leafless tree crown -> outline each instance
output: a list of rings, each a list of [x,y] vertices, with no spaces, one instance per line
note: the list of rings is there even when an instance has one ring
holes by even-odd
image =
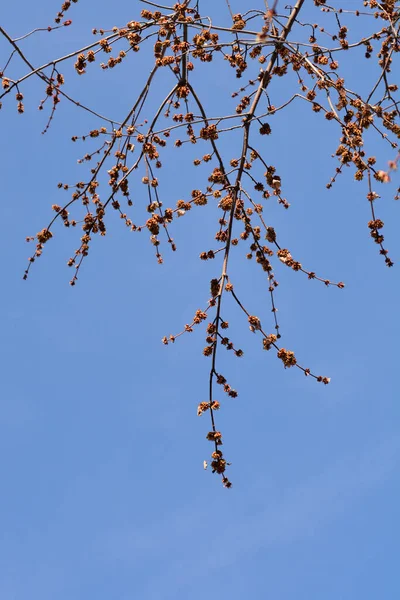
[[[319,118],[332,122],[338,132],[337,167],[326,187],[331,188],[347,166],[354,168],[354,179],[363,183],[370,208],[369,232],[387,266],[392,266],[383,234],[383,223],[376,212],[379,185],[389,182],[399,162],[398,143],[400,136],[398,87],[393,74],[393,62],[399,49],[400,3],[394,0],[379,2],[370,0],[332,5],[324,0],[299,0],[291,7],[277,1],[251,8],[243,1],[243,12],[235,14],[225,0],[226,23],[212,17],[211,2],[187,0],[169,7],[145,0],[141,14],[123,26],[93,31],[93,40],[82,48],[34,67],[24,50],[24,40],[44,30],[38,29],[14,38],[1,26],[0,33],[9,42],[10,54],[2,59],[0,100],[11,108],[15,98],[17,111],[24,114],[24,88],[33,76],[44,83],[44,97],[38,108],[48,114],[45,134],[59,110],[60,101],[73,103],[98,120],[98,127],[71,141],[86,140],[92,149],[78,161],[89,165],[85,178],[73,185],[58,183],[58,187],[72,192],[67,202],[52,205],[53,216],[45,227],[29,240],[36,244],[24,275],[25,279],[59,224],[82,231],[78,247],[67,263],[73,272],[70,283],[74,286],[94,235],[106,236],[108,212],[117,210],[124,224],[133,232],[148,230],[157,261],[162,264],[162,246],[177,250],[172,234],[176,219],[209,204],[219,208],[214,246],[201,252],[199,259],[218,263],[207,300],[181,332],[162,339],[166,345],[205,322],[206,338],[203,354],[210,359],[209,396],[198,405],[198,415],[208,412],[212,424],[206,438],[212,442],[211,470],[221,475],[224,486],[232,486],[226,474],[227,462],[221,450],[222,435],[215,422],[221,391],[233,398],[238,395],[218,369],[217,358],[221,344],[239,359],[243,353],[228,336],[229,324],[224,317],[224,299],[233,298],[251,329],[261,337],[263,350],[273,350],[286,368],[295,367],[316,380],[328,385],[330,378],[318,375],[299,363],[293,351],[281,347],[275,295],[278,284],[274,272],[276,261],[326,286],[345,287],[308,268],[293,256],[266,215],[268,203],[275,200],[286,210],[290,205],[284,194],[285,182],[279,174],[279,155],[273,165],[266,154],[260,137],[273,135],[269,119],[293,103],[306,103]],[[130,60],[135,61],[139,52],[151,58],[151,69],[141,87],[136,79],[131,90],[133,98],[129,111],[122,118],[100,115],[93,106],[85,106],[69,95],[66,76],[72,61],[77,74],[83,76],[89,68],[113,69]],[[192,167],[208,165],[208,176],[201,189],[188,190],[186,199],[179,199],[170,207],[165,206],[157,174],[182,146],[199,148]],[[238,245],[247,260],[254,259],[266,276],[272,317],[266,325],[241,300],[241,282],[230,268],[230,251]],[[237,107],[231,112],[228,97],[224,114],[215,114],[202,100],[200,63],[211,64],[224,76],[235,75],[231,97],[237,99]],[[371,78],[368,93],[361,93],[344,79],[341,62],[354,61],[354,69],[365,63]],[[137,223],[131,193],[133,186],[144,186],[148,195],[147,218]],[[169,75],[162,101],[154,112],[152,107],[154,83],[161,70]],[[66,14],[77,0],[65,1],[49,32],[72,25]],[[391,162],[379,165],[373,150],[379,141],[391,148]],[[274,104],[280,78],[289,78],[291,91],[284,103]],[[237,147],[220,144],[222,136],[235,131]],[[25,75],[13,79],[13,66],[18,61],[25,66]],[[309,22],[311,12],[317,22]]]

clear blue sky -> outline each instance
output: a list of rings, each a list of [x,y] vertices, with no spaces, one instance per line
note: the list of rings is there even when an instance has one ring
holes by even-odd
[[[331,191],[324,189],[337,163],[330,156],[335,150],[340,131],[299,104],[270,120],[274,133],[265,142],[267,155],[280,171],[291,207],[287,212],[270,201],[267,214],[296,258],[307,268],[346,285],[345,290],[329,289],[277,264],[277,300],[285,347],[293,349],[301,362],[333,380],[327,387],[305,378],[298,370],[285,370],[272,353],[265,353],[234,306],[227,309],[229,321],[237,320],[233,337],[246,352],[240,362],[222,358],[222,368],[240,397],[226,400],[218,416],[234,486],[230,491],[201,466],[210,453],[207,416],[196,417],[197,402],[207,399],[209,361],[201,355],[204,334],[199,331],[166,348],[160,343],[163,335],[178,331],[207,300],[209,280],[218,273],[218,264],[199,262],[197,254],[212,247],[215,224],[206,208],[194,210],[172,228],[179,250],[173,255],[165,249],[163,266],[157,265],[146,233],[130,234],[113,214],[107,238],[96,241],[75,289],[68,285],[70,274],[65,262],[76,247],[78,233],[55,226],[51,242],[25,282],[21,280],[31,248],[23,241],[46,225],[52,203],[63,203],[57,181],[77,181],[87,169],[75,162],[87,150],[68,141],[95,126],[97,121],[62,102],[49,133],[40,135],[47,118],[36,110],[45,90],[33,80],[24,87],[26,114],[17,116],[13,98],[6,100],[1,112],[2,248],[0,423],[0,599],[5,600],[148,600],[201,599],[207,596],[240,600],[245,597],[287,600],[398,600],[400,419],[398,371],[400,238],[398,234],[400,206],[393,201],[394,183],[383,188],[378,210],[395,267],[387,270],[368,234],[369,209],[364,186],[353,182],[350,169]],[[92,27],[109,27],[136,18],[143,5],[125,0],[117,3],[78,2],[68,14],[74,25],[53,34],[43,33],[26,41],[27,52],[35,65],[86,44]],[[114,72],[102,72],[97,63],[80,79],[70,63],[64,69],[69,91],[100,110],[122,118],[147,70],[142,54],[126,65],[124,81]],[[59,6],[53,2],[23,3],[6,3],[1,9],[1,23],[14,37],[51,22]],[[237,250],[233,258],[236,281],[242,281],[246,298],[264,322],[271,318],[263,276]],[[168,206],[194,188],[183,150],[178,161],[159,173]],[[218,92],[216,112],[238,83],[225,65],[224,78],[202,79],[204,101],[211,107],[210,86]],[[368,65],[353,70],[352,88],[367,86]],[[137,206],[147,202],[140,183],[132,194]],[[216,15],[221,23],[227,14],[224,2]],[[289,91],[283,78],[281,96],[288,97]],[[0,40],[0,56],[6,56],[7,46]],[[204,243],[200,230],[206,231],[210,242]],[[156,89],[166,89],[166,76]],[[390,156],[381,151],[382,165]]]

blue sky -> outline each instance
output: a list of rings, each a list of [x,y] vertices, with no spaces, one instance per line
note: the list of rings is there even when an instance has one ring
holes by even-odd
[[[76,246],[77,236],[60,226],[26,282],[21,281],[30,249],[24,239],[47,225],[51,204],[63,202],[56,182],[78,180],[87,167],[76,164],[86,148],[69,142],[98,123],[62,101],[49,133],[40,135],[47,118],[36,110],[44,92],[41,83],[32,81],[24,87],[26,114],[17,116],[13,99],[5,101],[0,115],[2,128],[2,313],[0,401],[0,474],[3,492],[0,497],[0,597],[6,600],[104,600],[202,598],[207,594],[239,600],[248,595],[257,598],[347,600],[397,600],[398,594],[400,417],[398,384],[399,206],[393,200],[396,182],[380,188],[378,214],[385,223],[386,242],[396,266],[387,270],[368,234],[369,209],[364,185],[354,183],[349,169],[330,192],[325,187],[336,166],[333,155],[340,131],[299,104],[270,119],[273,135],[263,139],[267,156],[278,165],[291,207],[287,212],[270,200],[267,215],[292,253],[307,268],[346,285],[345,289],[327,288],[277,264],[277,302],[285,347],[293,349],[301,363],[333,379],[328,387],[307,379],[297,370],[285,370],[273,354],[260,351],[260,343],[232,304],[226,308],[234,338],[245,353],[239,363],[221,353],[221,370],[239,392],[238,398],[225,400],[218,416],[234,487],[227,491],[202,465],[210,451],[206,416],[196,417],[197,403],[207,398],[209,361],[202,356],[203,332],[198,331],[165,348],[160,338],[178,331],[208,299],[209,280],[219,272],[218,264],[199,262],[198,254],[214,246],[215,215],[209,207],[195,210],[173,225],[178,252],[164,252],[164,265],[157,265],[146,233],[132,234],[111,214],[108,236],[95,242],[76,287],[70,288],[66,262]],[[136,17],[143,5],[122,0],[116,12],[111,3],[77,3],[68,14],[74,25],[56,32],[27,39],[26,50],[35,66],[87,43],[92,27],[120,25]],[[122,117],[146,72],[146,60],[140,54],[123,67],[123,81],[116,71],[103,73],[96,63],[82,79],[75,74],[71,63],[64,69],[69,91],[98,109]],[[232,255],[232,267],[249,307],[266,322],[271,316],[262,273],[244,258],[241,246]],[[48,0],[36,4],[8,5],[1,10],[1,24],[13,37],[51,23],[57,8]],[[177,151],[176,160],[159,174],[166,206],[189,193],[206,171],[191,172],[188,153]],[[225,66],[224,77],[205,78],[207,71],[198,69],[204,102],[217,112],[238,82]],[[352,87],[366,88],[369,70],[364,68],[345,67],[353,79]],[[289,97],[288,83],[282,78],[282,90],[270,88],[274,98]],[[145,197],[140,183],[132,194],[139,211]],[[155,88],[161,99],[169,79],[163,74]],[[380,146],[377,153],[384,166],[391,156]],[[227,13],[222,2],[215,16],[222,23]],[[0,56],[6,56],[6,45],[0,41]],[[318,15],[308,6],[310,20]],[[230,152],[228,137],[223,150]]]

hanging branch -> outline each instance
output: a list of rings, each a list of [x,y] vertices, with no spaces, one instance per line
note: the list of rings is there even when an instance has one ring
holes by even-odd
[[[86,178],[74,184],[58,183],[60,189],[73,193],[65,204],[52,204],[53,216],[41,231],[26,240],[37,243],[24,274],[25,279],[61,221],[66,228],[82,229],[79,245],[67,264],[75,270],[70,282],[74,286],[94,235],[106,236],[109,210],[115,210],[132,233],[148,230],[157,261],[162,264],[164,238],[173,252],[177,249],[172,234],[175,221],[208,204],[216,204],[219,211],[215,239],[200,255],[202,261],[221,261],[211,282],[208,299],[178,334],[163,337],[166,345],[205,324],[206,343],[202,353],[211,360],[207,399],[198,404],[198,416],[209,411],[211,426],[206,438],[212,442],[211,469],[221,475],[224,487],[232,486],[226,474],[228,464],[221,450],[222,436],[216,421],[216,412],[222,405],[217,392],[221,389],[232,399],[239,395],[219,370],[220,345],[240,359],[244,352],[227,336],[226,303],[233,299],[251,332],[261,335],[264,350],[274,349],[286,369],[294,366],[315,380],[328,385],[330,379],[300,365],[294,352],[280,346],[281,331],[277,317],[275,265],[279,263],[333,288],[343,289],[342,281],[336,283],[303,267],[281,243],[283,237],[271,221],[268,201],[274,199],[287,210],[290,206],[278,168],[282,160],[273,145],[257,144],[257,136],[274,136],[268,117],[282,114],[295,101],[335,126],[340,141],[335,153],[338,165],[326,187],[330,190],[349,165],[354,167],[354,180],[366,183],[366,196],[372,213],[367,227],[387,266],[393,267],[382,233],[384,224],[378,215],[376,201],[381,197],[374,187],[390,183],[399,163],[400,103],[393,65],[400,50],[400,2],[365,0],[362,11],[337,8],[321,0],[306,4],[316,14],[314,23],[301,21],[306,1],[298,0],[293,7],[284,7],[276,0],[234,14],[228,0],[227,5],[230,22],[217,23],[211,14],[201,14],[201,1],[186,0],[169,7],[147,0],[139,17],[118,28],[93,30],[95,41],[36,68],[23,49],[25,40],[73,24],[70,19],[62,22],[72,3],[67,0],[56,15],[54,27],[38,28],[16,38],[0,26],[0,33],[11,49],[2,61],[0,101],[8,102],[14,92],[19,114],[24,113],[23,89],[36,77],[46,86],[39,110],[49,110],[45,133],[58,115],[60,101],[67,100],[98,119],[98,126],[82,135],[73,135],[72,141],[89,143],[91,149],[77,162],[92,165]],[[101,56],[107,57],[100,64],[101,70],[116,69],[123,61],[134,60],[139,52],[151,53],[154,63],[141,86],[132,83],[133,102],[126,115],[104,116],[93,107],[86,106],[66,91],[68,83],[60,69],[74,61],[76,75],[83,76]],[[169,156],[169,148],[193,147],[207,144],[206,153],[193,159],[193,167],[211,164],[205,187],[189,191],[187,200],[179,199],[173,207],[164,207],[164,193],[157,173]],[[246,260],[254,259],[266,276],[272,319],[267,329],[241,300],[241,278],[231,269],[231,248],[243,249]],[[203,63],[211,73],[215,63],[220,77],[225,67],[241,81],[245,75],[248,80],[230,95],[239,102],[233,111],[228,100],[223,114],[212,114],[212,98],[205,104],[197,76],[198,63]],[[354,61],[354,72],[363,48],[372,84],[364,95],[343,77],[341,62]],[[147,217],[135,225],[131,185],[144,185],[147,192]],[[394,155],[387,165],[378,164],[374,148],[382,140]],[[172,77],[152,110],[161,83],[157,76],[162,69]],[[353,35],[351,24],[366,20],[366,36]],[[282,77],[288,79],[286,98],[278,97],[276,90]],[[21,77],[12,77],[16,60],[29,69]],[[224,146],[220,140],[229,133],[233,142]],[[109,187],[100,182],[106,174]]]

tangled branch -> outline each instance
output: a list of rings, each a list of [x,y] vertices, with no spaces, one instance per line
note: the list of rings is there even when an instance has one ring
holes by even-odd
[[[73,135],[72,142],[88,141],[93,148],[78,161],[92,164],[87,178],[74,184],[59,183],[58,188],[73,191],[69,201],[51,206],[55,214],[38,234],[27,239],[37,244],[24,274],[24,280],[54,234],[55,222],[83,230],[78,247],[67,263],[75,271],[69,283],[75,286],[94,235],[106,236],[109,210],[116,210],[127,227],[134,232],[148,230],[158,263],[163,263],[162,246],[163,237],[174,252],[177,248],[170,232],[174,221],[197,207],[211,205],[219,210],[215,239],[219,247],[201,252],[200,260],[220,260],[220,267],[211,281],[207,304],[180,333],[162,338],[166,345],[208,320],[203,354],[211,359],[207,400],[199,402],[198,415],[209,412],[211,425],[206,438],[212,442],[211,469],[221,475],[225,488],[232,485],[226,474],[228,464],[222,451],[222,435],[216,424],[216,411],[220,409],[216,384],[232,399],[238,395],[218,369],[219,346],[224,346],[238,358],[244,354],[226,334],[229,324],[224,318],[226,298],[234,300],[252,332],[261,334],[263,350],[274,349],[286,369],[294,366],[317,381],[328,385],[330,380],[300,365],[294,352],[278,345],[281,335],[277,318],[275,264],[283,265],[325,285],[340,289],[345,286],[307,269],[277,242],[280,238],[268,215],[268,200],[273,198],[287,210],[290,206],[278,168],[257,141],[257,137],[273,135],[268,119],[299,99],[338,130],[339,142],[335,155],[339,163],[326,188],[331,189],[346,167],[354,167],[354,180],[365,182],[371,217],[367,227],[387,266],[393,266],[382,231],[385,223],[377,216],[376,201],[380,196],[373,186],[389,183],[399,161],[398,140],[400,136],[398,86],[392,79],[393,60],[399,51],[400,2],[364,0],[362,11],[337,9],[323,0],[314,0],[313,6],[321,25],[302,20],[302,15],[312,8],[299,0],[291,7],[280,8],[278,1],[234,15],[228,3],[231,22],[222,25],[200,12],[200,2],[185,0],[170,7],[144,0],[145,8],[138,19],[110,30],[92,30],[96,41],[35,68],[22,49],[25,38],[71,25],[72,20],[62,21],[72,2],[65,2],[55,18],[55,27],[37,28],[15,39],[1,26],[0,33],[12,49],[0,72],[3,102],[15,94],[19,114],[24,112],[23,89],[33,77],[45,84],[45,95],[38,109],[50,107],[45,133],[55,117],[61,100],[70,102],[98,118],[98,127],[81,136]],[[152,53],[154,64],[126,114],[114,119],[80,103],[66,92],[66,79],[61,70],[73,60],[76,73],[81,77],[102,56],[101,70],[114,69],[140,52]],[[211,164],[205,188],[191,190],[187,200],[179,199],[174,207],[165,207],[156,174],[168,157],[167,146],[179,147],[206,143],[209,151],[193,159],[194,167]],[[269,334],[260,321],[240,300],[240,280],[230,267],[230,253],[236,246],[245,247],[245,258],[255,260],[267,277],[272,317]],[[231,96],[240,100],[235,108],[219,116],[212,115],[201,100],[201,87],[196,77],[198,63],[217,64],[220,71],[226,64],[239,81],[246,75],[248,81]],[[370,67],[372,82],[367,95],[350,88],[341,72],[340,62],[358,61],[361,48]],[[131,188],[135,176],[148,192],[146,222],[133,222]],[[154,83],[160,70],[170,72],[170,82],[156,111],[148,111]],[[387,166],[381,166],[368,148],[382,140],[395,154]],[[276,107],[271,100],[277,95],[274,83],[285,76],[293,88],[289,98]],[[11,76],[16,58],[29,70],[18,79]],[[237,136],[229,151],[220,146],[220,137],[227,133]],[[353,35],[350,25],[363,21],[366,35]],[[100,183],[105,174],[109,184]]]

